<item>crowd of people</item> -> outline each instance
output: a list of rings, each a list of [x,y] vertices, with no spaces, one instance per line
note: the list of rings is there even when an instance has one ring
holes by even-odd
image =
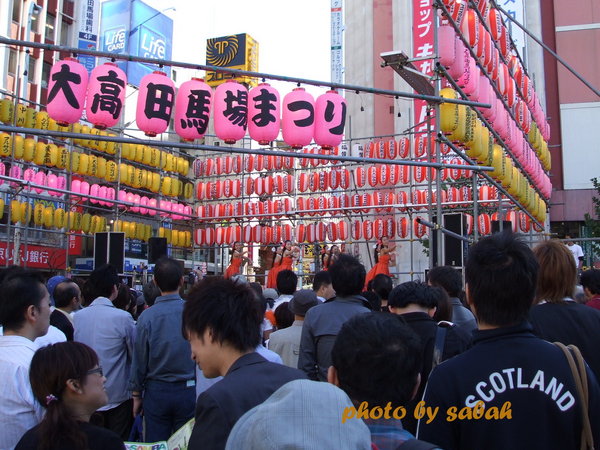
[[[282,448],[399,449],[600,449],[600,358],[594,344],[600,340],[600,270],[587,270],[579,277],[587,304],[574,301],[579,269],[571,249],[558,241],[544,241],[532,249],[509,230],[482,239],[470,248],[463,275],[452,267],[432,267],[426,280],[396,284],[382,266],[369,276],[359,260],[342,252],[331,253],[326,269],[314,275],[312,289],[297,290],[298,279],[286,262],[293,257],[293,245],[286,243],[280,250],[278,267],[267,288],[239,277],[204,277],[183,299],[179,294],[185,278],[177,261],[164,257],[154,266],[154,281],[143,288],[145,303],[139,306],[122,287],[117,272],[110,266],[97,267],[82,288],[69,279],[53,277],[45,285],[36,273],[15,267],[0,272],[0,378],[0,449],[122,449],[125,441],[159,442],[166,439],[194,417],[188,449],[277,449]],[[393,246],[382,242],[378,263],[384,264]],[[242,265],[245,257],[240,246],[233,255]],[[135,436],[140,420],[143,424],[141,437]]]

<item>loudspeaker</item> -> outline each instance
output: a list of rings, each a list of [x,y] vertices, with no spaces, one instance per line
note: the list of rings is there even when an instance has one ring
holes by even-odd
[[[492,234],[500,232],[500,221],[492,221],[491,224],[491,230]],[[503,230],[507,229],[512,231],[512,221],[507,221],[505,219],[502,223]]]
[[[158,237],[151,237],[148,241],[148,263],[153,264],[160,258],[167,255],[167,239]]]
[[[442,234],[442,239],[444,252],[443,265],[458,267],[463,266],[463,255],[464,241],[461,240],[449,235]],[[464,229],[463,216],[462,214],[445,214],[443,217],[443,227],[448,230],[463,236],[466,234]],[[437,233],[433,230],[431,230],[432,237],[430,250],[433,256],[433,261],[434,267],[438,265],[436,248],[437,244]],[[437,217],[433,217],[433,222],[437,223]]]
[[[124,273],[124,265],[125,251],[124,247],[125,237],[125,233],[121,232],[99,232],[94,234],[94,268],[97,268],[107,263],[115,267],[118,273]]]

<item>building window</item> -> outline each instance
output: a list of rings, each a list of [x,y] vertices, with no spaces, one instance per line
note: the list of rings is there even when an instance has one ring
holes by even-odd
[[[32,14],[31,17],[31,32],[40,34],[39,33],[39,14]],[[26,38],[29,39],[29,37]]]
[[[13,0],[12,19],[13,22],[15,22],[19,23],[21,19],[20,15],[21,13],[21,9],[22,1],[20,0]]]
[[[41,87],[47,89],[48,87],[48,82],[52,65],[44,60],[42,68],[42,72]]]
[[[60,36],[60,41],[59,45],[64,46],[69,46],[69,36],[71,28],[70,24],[63,20],[61,25]]]
[[[52,15],[48,14],[46,19],[45,32],[45,40],[54,42],[55,40],[55,35],[56,17]]]
[[[28,82],[32,84],[35,74],[35,66],[37,59],[30,56],[29,58],[28,65],[28,74],[27,72],[28,78]]]
[[[11,48],[9,51],[9,56],[8,73],[14,75],[16,74],[17,66],[17,51]]]

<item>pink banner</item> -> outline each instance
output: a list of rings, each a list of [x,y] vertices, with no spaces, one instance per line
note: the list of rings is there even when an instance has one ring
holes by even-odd
[[[430,0],[413,0],[413,58],[418,59],[434,56],[434,41],[435,13]],[[423,123],[426,118],[426,110],[427,102],[420,100],[414,100],[414,125],[420,124],[416,127],[415,131],[427,131],[427,122]],[[434,63],[433,59],[424,59],[415,62],[414,64],[420,72],[429,76],[433,75]]]

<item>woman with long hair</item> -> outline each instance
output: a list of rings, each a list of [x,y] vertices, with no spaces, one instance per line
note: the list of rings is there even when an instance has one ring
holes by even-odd
[[[537,335],[550,342],[558,341],[566,345],[572,344],[578,347],[596,377],[600,379],[600,354],[596,346],[600,340],[600,311],[594,310],[574,301],[573,297],[577,280],[577,270],[571,251],[562,243],[555,240],[548,240],[536,246],[533,251],[539,265],[535,302],[530,312],[530,320]]]
[[[330,249],[326,254],[323,261],[323,270],[327,270],[336,262],[339,257],[341,253],[339,246],[335,244],[333,244]]]
[[[245,256],[246,252],[243,249],[242,243],[238,241],[234,242],[233,250],[230,265],[226,269],[224,274],[224,278],[228,279],[234,276],[239,274],[241,267],[250,260]]]
[[[376,245],[374,252],[375,264],[367,274],[365,281],[365,286],[364,290],[367,290],[368,283],[379,274],[391,275],[389,268],[391,257],[396,248],[396,245],[390,245],[389,238],[384,236]]]
[[[266,287],[277,289],[277,284],[276,282],[279,271],[286,270],[292,270],[293,260],[293,248],[291,240],[286,240],[276,251],[272,268],[271,268],[267,277]]]
[[[110,430],[89,424],[90,416],[99,408],[107,404],[108,399],[104,386],[106,379],[103,375],[97,356],[93,349],[82,343],[69,341],[43,347],[36,352],[31,360],[30,373],[31,387],[35,397],[46,410],[46,414],[39,424],[25,433],[15,448],[19,450],[124,450],[124,444],[120,437]]]

